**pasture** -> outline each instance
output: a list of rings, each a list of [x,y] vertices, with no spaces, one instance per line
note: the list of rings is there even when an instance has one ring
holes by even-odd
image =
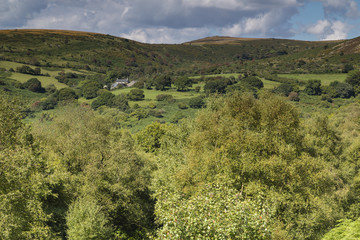
[[[330,83],[335,81],[344,82],[347,76],[347,74],[343,73],[340,73],[336,74],[278,74],[279,77],[289,78],[290,79],[295,79],[304,81],[313,80],[320,80],[323,86],[324,85],[329,85]]]

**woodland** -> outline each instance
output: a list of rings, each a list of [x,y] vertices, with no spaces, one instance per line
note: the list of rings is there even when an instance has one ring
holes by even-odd
[[[0,38],[0,239],[55,239],[60,240],[119,239],[302,239],[360,239],[360,38],[346,40],[313,42],[279,39],[244,39],[211,37],[177,45],[141,43],[108,35],[82,32],[51,30],[1,30]],[[110,89],[116,80],[125,78],[134,83],[129,87],[120,85],[115,89]]]

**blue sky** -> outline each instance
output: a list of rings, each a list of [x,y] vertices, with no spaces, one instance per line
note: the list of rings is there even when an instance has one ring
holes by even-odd
[[[324,40],[347,39],[360,36],[360,0],[217,0],[0,0],[0,29],[28,28],[77,30],[103,33],[149,43],[180,43],[214,35],[240,37],[283,38],[303,40]]]

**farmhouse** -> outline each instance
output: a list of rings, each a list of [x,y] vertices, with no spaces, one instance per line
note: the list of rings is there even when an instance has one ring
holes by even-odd
[[[125,86],[129,83],[129,79],[128,78],[124,79],[119,79],[118,77],[115,82],[111,84],[110,90],[117,89],[115,88],[119,87],[119,85]]]

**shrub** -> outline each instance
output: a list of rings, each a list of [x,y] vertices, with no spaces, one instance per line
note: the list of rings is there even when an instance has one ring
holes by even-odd
[[[199,96],[200,97],[194,97],[189,100],[189,106],[192,108],[201,108],[205,106],[205,101],[204,103],[203,97]]]
[[[253,87],[259,89],[263,88],[264,86],[263,82],[257,77],[255,76],[249,76],[251,77],[246,77],[241,80],[241,82],[242,82],[251,87]]]
[[[293,91],[293,86],[291,84],[287,83],[283,83],[278,86],[279,87],[274,88],[273,92],[280,95],[288,97],[290,93],[291,92]]]
[[[24,87],[33,92],[45,92],[45,89],[41,86],[41,82],[36,78],[32,78],[30,79],[26,82],[24,83]]]
[[[157,101],[161,101],[174,102],[175,100],[172,95],[168,94],[159,94],[161,95],[157,95],[156,98]]]
[[[130,100],[135,101],[139,101],[144,99],[145,98],[144,91],[140,89],[132,89],[128,94],[129,101]]]
[[[299,94],[296,92],[293,91],[289,93],[288,98],[290,101],[300,101]]]
[[[311,80],[307,81],[304,91],[306,93],[309,95],[321,95],[321,81],[319,80]]]
[[[178,108],[181,109],[187,109],[188,107],[184,102],[180,102],[178,103],[177,104]]]
[[[60,101],[73,100],[77,99],[78,97],[74,90],[71,88],[64,88],[60,89],[57,95],[57,99]]]

